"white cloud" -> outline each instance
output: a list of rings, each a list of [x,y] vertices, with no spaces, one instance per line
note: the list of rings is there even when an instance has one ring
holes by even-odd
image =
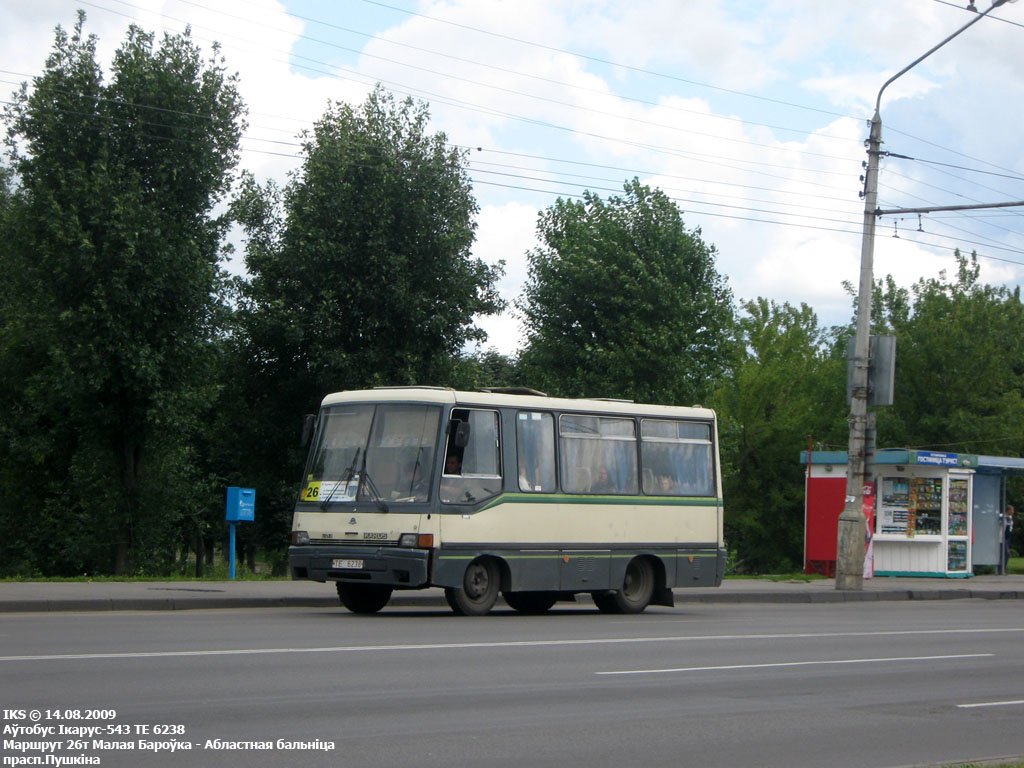
[[[481,347],[495,349],[504,354],[514,354],[522,345],[522,330],[515,318],[513,303],[527,277],[528,267],[526,252],[535,245],[537,209],[520,203],[508,203],[503,205],[483,206],[478,217],[478,234],[473,254],[493,265],[503,260],[505,264],[505,275],[498,285],[499,293],[508,304],[508,310],[500,317],[481,318],[479,324],[488,334],[488,339]]]

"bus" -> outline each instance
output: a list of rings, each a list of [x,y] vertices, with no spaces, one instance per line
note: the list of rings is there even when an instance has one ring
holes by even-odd
[[[326,395],[311,427],[310,449],[293,517],[288,558],[291,578],[335,583],[341,605],[357,614],[372,614],[384,608],[396,590],[441,588],[454,614],[487,615],[500,595],[515,612],[543,614],[559,601],[589,593],[599,612],[637,614],[651,604],[672,606],[674,588],[720,586],[725,566],[722,488],[715,411],[706,408],[647,405],[612,399],[562,399],[519,388],[461,391],[437,387],[388,387]]]

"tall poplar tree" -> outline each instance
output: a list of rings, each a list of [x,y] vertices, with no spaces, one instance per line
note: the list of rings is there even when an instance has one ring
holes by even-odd
[[[226,225],[212,211],[227,190],[237,154],[242,106],[234,83],[217,53],[206,62],[188,34],[165,36],[158,44],[152,35],[133,25],[111,63],[109,84],[96,57],[96,37],[85,34],[82,13],[70,34],[59,27],[43,73],[19,91],[5,115],[14,186],[8,202],[0,273],[2,326],[0,361],[4,376],[1,405],[7,414],[0,443],[5,549],[20,568],[49,573],[153,571],[166,568],[173,551],[177,521],[197,504],[190,441],[212,392],[212,349],[219,321],[220,249]]]

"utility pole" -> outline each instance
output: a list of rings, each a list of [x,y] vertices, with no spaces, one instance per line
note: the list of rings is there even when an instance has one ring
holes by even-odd
[[[865,435],[868,417],[870,328],[873,281],[873,258],[876,217],[880,214],[877,204],[878,188],[878,171],[882,140],[880,104],[884,90],[893,82],[940,48],[986,16],[993,10],[1011,0],[994,0],[988,10],[977,14],[971,20],[886,81],[878,92],[868,140],[864,193],[863,232],[852,380],[851,405],[849,421],[848,468],[845,504],[838,520],[836,573],[835,589],[859,592],[863,587],[863,575],[866,525],[863,510],[864,486],[868,479]]]

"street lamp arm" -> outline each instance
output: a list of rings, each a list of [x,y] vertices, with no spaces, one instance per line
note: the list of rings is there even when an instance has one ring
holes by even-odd
[[[887,80],[882,86],[877,95],[875,109],[876,116],[878,114],[883,93],[888,86],[925,59],[986,16],[992,11],[1009,1],[1007,0],[993,0],[991,6],[983,12],[978,13],[967,23],[944,39]]]
[[[966,204],[924,207],[884,209],[880,208],[875,209],[875,216],[915,213],[928,213],[973,210],[982,210],[1015,207],[1024,207],[1024,201],[1007,201],[1007,202],[973,204]]]

